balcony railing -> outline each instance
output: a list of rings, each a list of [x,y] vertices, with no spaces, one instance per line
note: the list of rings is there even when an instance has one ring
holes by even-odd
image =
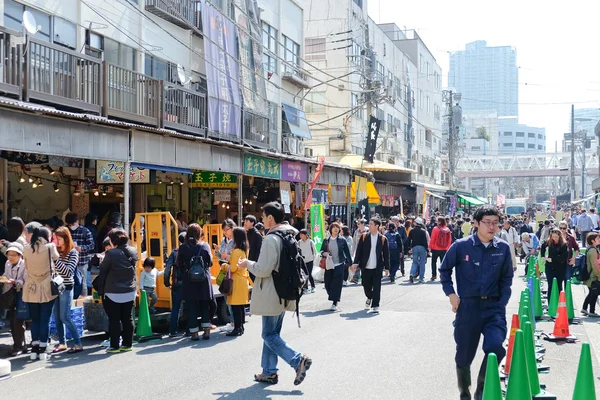
[[[11,47],[11,33],[0,27],[0,60],[2,60],[0,63],[0,92],[11,95],[18,96],[21,94],[20,81],[19,56],[21,47]]]
[[[195,26],[196,18],[195,12],[197,0],[146,0],[146,4],[145,6],[146,10],[184,29],[190,29],[190,24]]]
[[[159,127],[161,127],[162,117],[161,109],[162,103],[162,81],[143,74],[128,70],[118,66],[104,62],[104,79],[105,83],[104,110],[105,115],[121,119],[130,120]]]
[[[284,69],[282,79],[287,81],[297,86],[297,87],[305,89],[310,88],[307,75],[301,72],[299,69],[286,64],[284,64]]]
[[[206,118],[206,98],[204,94],[197,92],[185,89],[179,86],[169,84],[165,84],[163,100],[164,124],[165,127],[197,135],[205,136]]]
[[[102,66],[99,60],[67,49],[63,47],[29,38],[26,50],[24,73],[24,101],[35,100],[45,103],[59,104],[71,108],[100,114],[102,103]]]

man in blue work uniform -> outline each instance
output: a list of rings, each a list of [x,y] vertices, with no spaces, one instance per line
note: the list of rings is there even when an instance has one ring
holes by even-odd
[[[454,323],[454,336],[456,344],[456,354],[455,359],[457,371],[458,385],[461,400],[471,400],[470,386],[471,382],[470,366],[475,356],[481,335],[484,335],[483,348],[486,355],[480,369],[477,381],[476,400],[482,400],[488,353],[492,352],[496,354],[499,362],[503,359],[506,353],[503,344],[507,333],[506,306],[510,298],[513,275],[512,259],[509,244],[495,236],[499,221],[499,214],[494,208],[482,207],[474,213],[474,225],[478,228],[475,234],[459,240],[452,244],[445,257],[440,268],[441,281],[444,292],[448,297],[456,316]],[[457,294],[452,280],[452,270],[456,269]]]

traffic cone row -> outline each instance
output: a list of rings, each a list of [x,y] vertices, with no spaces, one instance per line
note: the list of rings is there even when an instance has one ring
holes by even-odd
[[[576,337],[570,334],[569,327],[566,296],[564,292],[560,292],[559,300],[554,329],[552,334],[546,334],[544,339],[551,341],[561,341],[574,342],[576,339]],[[554,297],[554,291],[551,296]]]

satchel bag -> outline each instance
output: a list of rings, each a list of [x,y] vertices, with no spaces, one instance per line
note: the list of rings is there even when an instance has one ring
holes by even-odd
[[[319,263],[319,267],[324,270],[326,269],[327,263],[327,258],[322,256],[321,257]]]
[[[51,283],[51,294],[54,296],[58,296],[62,294],[65,290],[64,279],[60,275],[56,274],[55,267],[54,269],[54,264],[51,257],[51,251],[52,250],[48,249],[48,254],[50,267]]]
[[[29,303],[24,302],[22,298],[22,291],[20,291],[16,293],[16,319],[18,320],[25,321],[30,319]]]
[[[221,294],[228,296],[232,294],[233,288],[233,280],[231,276],[231,271],[229,267],[226,276],[221,283],[220,287],[219,285],[219,290]]]

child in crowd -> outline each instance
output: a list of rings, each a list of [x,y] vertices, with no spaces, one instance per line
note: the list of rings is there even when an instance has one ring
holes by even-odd
[[[13,349],[11,356],[17,356],[26,352],[25,331],[24,321],[17,318],[16,301],[17,297],[20,297],[24,281],[25,269],[23,257],[23,247],[20,243],[14,242],[9,244],[6,253],[7,261],[5,265],[5,272],[0,281],[4,282],[0,289],[0,294],[5,295],[10,291],[14,291],[13,297],[14,301],[11,301],[10,309],[8,307],[8,316],[11,326],[12,337],[14,342]]]
[[[144,260],[143,267],[144,270],[141,272],[140,279],[140,288],[146,292],[148,298],[151,299],[149,307],[151,313],[155,313],[157,312],[154,306],[158,300],[156,292],[156,285],[157,277],[164,275],[164,270],[158,272],[155,268],[155,262],[154,258],[150,257]]]

